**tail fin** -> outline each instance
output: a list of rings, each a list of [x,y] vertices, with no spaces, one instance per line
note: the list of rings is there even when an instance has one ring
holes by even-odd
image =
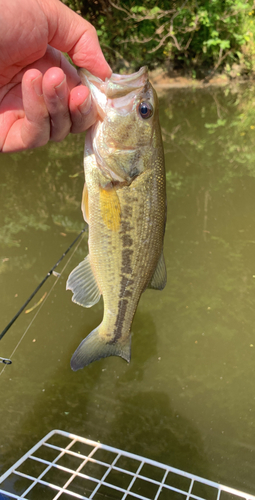
[[[107,357],[112,356],[120,356],[128,362],[130,362],[131,352],[131,337],[129,337],[125,343],[121,343],[117,340],[116,343],[110,343],[106,341],[105,337],[101,336],[99,331],[100,325],[90,333],[81,343],[74,353],[71,359],[71,367],[74,372],[88,365],[94,361]]]

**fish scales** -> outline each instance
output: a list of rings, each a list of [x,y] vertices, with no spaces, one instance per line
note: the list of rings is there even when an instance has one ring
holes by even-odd
[[[142,292],[149,286],[162,290],[166,281],[166,273],[162,251],[165,226],[166,196],[163,147],[157,109],[154,110],[154,123],[138,136],[140,124],[135,132],[140,153],[135,155],[132,149],[129,156],[131,129],[136,127],[137,106],[141,104],[140,101],[149,103],[153,95],[155,107],[157,102],[154,92],[148,96],[147,75],[145,81],[145,94],[139,87],[141,98],[130,108],[134,115],[128,123],[126,140],[125,144],[125,115],[120,117],[121,127],[122,156],[115,153],[119,146],[113,149],[114,116],[111,120],[110,131],[105,128],[104,142],[108,132],[111,136],[111,142],[107,144],[100,143],[100,155],[106,150],[107,166],[99,167],[101,156],[98,158],[95,136],[102,137],[104,120],[101,121],[102,130],[90,130],[86,136],[85,161],[86,195],[83,210],[85,217],[89,224],[89,260],[95,285],[98,289],[97,297],[103,295],[104,307],[104,314],[102,322],[89,336],[84,339],[74,354],[71,363],[73,370],[79,369],[97,359],[112,355],[118,355],[130,361],[130,331],[134,315]],[[75,298],[77,293],[76,267],[69,278],[66,286],[74,292],[73,300],[79,303]],[[118,161],[123,163],[116,173],[115,169]],[[123,175],[123,179],[115,180],[115,175]],[[86,275],[83,280],[88,285]],[[117,139],[120,138],[116,129]],[[133,129],[133,144],[135,142]]]

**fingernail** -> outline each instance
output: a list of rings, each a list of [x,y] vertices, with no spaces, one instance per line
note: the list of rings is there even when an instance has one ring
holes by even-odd
[[[32,81],[34,89],[37,95],[40,97],[43,95],[42,86],[42,79],[41,75],[39,76],[33,80]]]
[[[80,111],[83,115],[87,115],[91,110],[92,109],[92,105],[91,94],[89,94],[89,96],[85,99],[83,103],[79,105],[79,109]]]
[[[66,90],[66,76],[63,81],[57,86],[55,87],[55,91],[60,100],[61,99],[65,98],[67,93]]]

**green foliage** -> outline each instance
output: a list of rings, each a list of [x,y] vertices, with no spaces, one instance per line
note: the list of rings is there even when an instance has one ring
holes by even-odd
[[[227,66],[227,70],[231,71],[231,66],[235,63],[241,66],[240,72],[248,72],[252,70],[255,51],[253,38],[255,34],[253,0],[206,0],[172,0],[158,0],[156,4],[154,0],[134,0],[116,0],[87,0],[62,0],[70,7],[82,15],[94,25],[97,30],[101,45],[110,64],[118,71],[127,69],[134,70],[146,63],[151,69],[160,64],[167,63],[170,68],[190,68],[192,76],[196,75],[194,68],[205,73],[208,68],[221,69]]]

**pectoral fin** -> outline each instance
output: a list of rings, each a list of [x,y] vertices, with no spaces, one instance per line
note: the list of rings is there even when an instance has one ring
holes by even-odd
[[[165,262],[164,258],[163,251],[162,252],[155,270],[151,281],[148,287],[149,288],[160,290],[163,290],[166,284],[167,280],[167,275]]]
[[[71,290],[73,293],[72,301],[84,307],[91,307],[99,301],[101,293],[98,287],[91,265],[90,260],[90,256],[88,255],[70,274],[67,281],[66,288],[67,290]]]

